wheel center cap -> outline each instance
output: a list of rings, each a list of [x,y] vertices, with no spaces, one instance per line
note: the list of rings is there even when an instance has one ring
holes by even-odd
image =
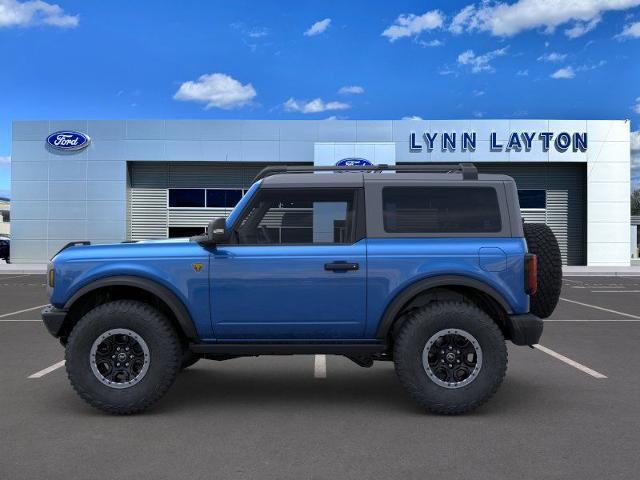
[[[117,357],[118,361],[123,362],[126,360],[127,356],[126,354],[121,352],[122,353],[118,353]]]
[[[456,360],[456,356],[453,352],[449,352],[448,354],[447,352],[445,359],[446,357],[447,362],[452,363]]]

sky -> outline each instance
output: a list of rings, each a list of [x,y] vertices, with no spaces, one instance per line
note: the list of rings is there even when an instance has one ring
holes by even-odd
[[[57,3],[42,1],[0,0],[0,195],[10,193],[11,122],[15,120],[61,119],[398,119],[409,117],[432,119],[503,118],[631,119],[633,178],[640,185],[640,0],[573,0],[443,1],[373,0],[239,1],[61,1]]]

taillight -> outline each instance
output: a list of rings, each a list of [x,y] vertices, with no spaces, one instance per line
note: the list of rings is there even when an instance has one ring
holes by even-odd
[[[534,295],[537,290],[537,256],[534,254],[529,254],[529,253],[525,255],[525,292],[529,295]]]

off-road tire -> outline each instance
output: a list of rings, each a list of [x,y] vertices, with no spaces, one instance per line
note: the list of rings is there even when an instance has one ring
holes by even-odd
[[[561,254],[556,237],[547,225],[536,223],[524,223],[524,233],[529,252],[537,255],[537,292],[530,297],[530,312],[541,318],[548,318],[554,311],[559,300],[562,286],[562,263]]]
[[[166,392],[172,384],[179,372],[182,358],[182,350],[179,338],[172,324],[161,312],[146,303],[130,300],[119,300],[100,305],[86,313],[76,324],[68,338],[65,353],[67,375],[75,391],[90,405],[107,413],[124,415],[142,412],[157,402]],[[103,384],[93,373],[90,362],[90,352],[94,341],[110,329],[129,329],[141,337],[146,343],[149,349],[149,366],[143,378],[137,383],[126,388],[116,389]]]
[[[494,395],[504,378],[507,367],[507,351],[503,334],[496,324],[488,315],[473,304],[454,301],[433,303],[412,312],[400,327],[394,343],[394,355],[395,369],[400,382],[410,395],[426,410],[438,414],[462,414],[472,411],[483,404]],[[427,375],[422,358],[424,348],[430,338],[438,332],[446,329],[458,329],[470,333],[478,342],[482,351],[482,365],[479,372],[473,381],[458,388],[447,388],[437,384]]]

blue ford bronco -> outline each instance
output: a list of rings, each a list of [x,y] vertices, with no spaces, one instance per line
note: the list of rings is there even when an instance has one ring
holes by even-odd
[[[468,413],[488,400],[503,381],[507,366],[506,339],[517,345],[533,345],[539,341],[543,327],[542,319],[552,314],[559,298],[562,276],[560,251],[553,233],[543,224],[522,224],[515,181],[508,176],[479,174],[473,164],[454,165],[314,167],[310,166],[266,167],[228,217],[212,219],[205,234],[191,238],[102,245],[74,242],[55,255],[48,268],[49,305],[42,314],[47,330],[65,346],[66,369],[73,388],[86,402],[108,413],[129,414],[144,411],[161,398],[181,370],[201,359],[221,361],[251,355],[332,354],[345,356],[360,366],[369,367],[376,361],[393,361],[401,385],[427,411],[445,414]]]

